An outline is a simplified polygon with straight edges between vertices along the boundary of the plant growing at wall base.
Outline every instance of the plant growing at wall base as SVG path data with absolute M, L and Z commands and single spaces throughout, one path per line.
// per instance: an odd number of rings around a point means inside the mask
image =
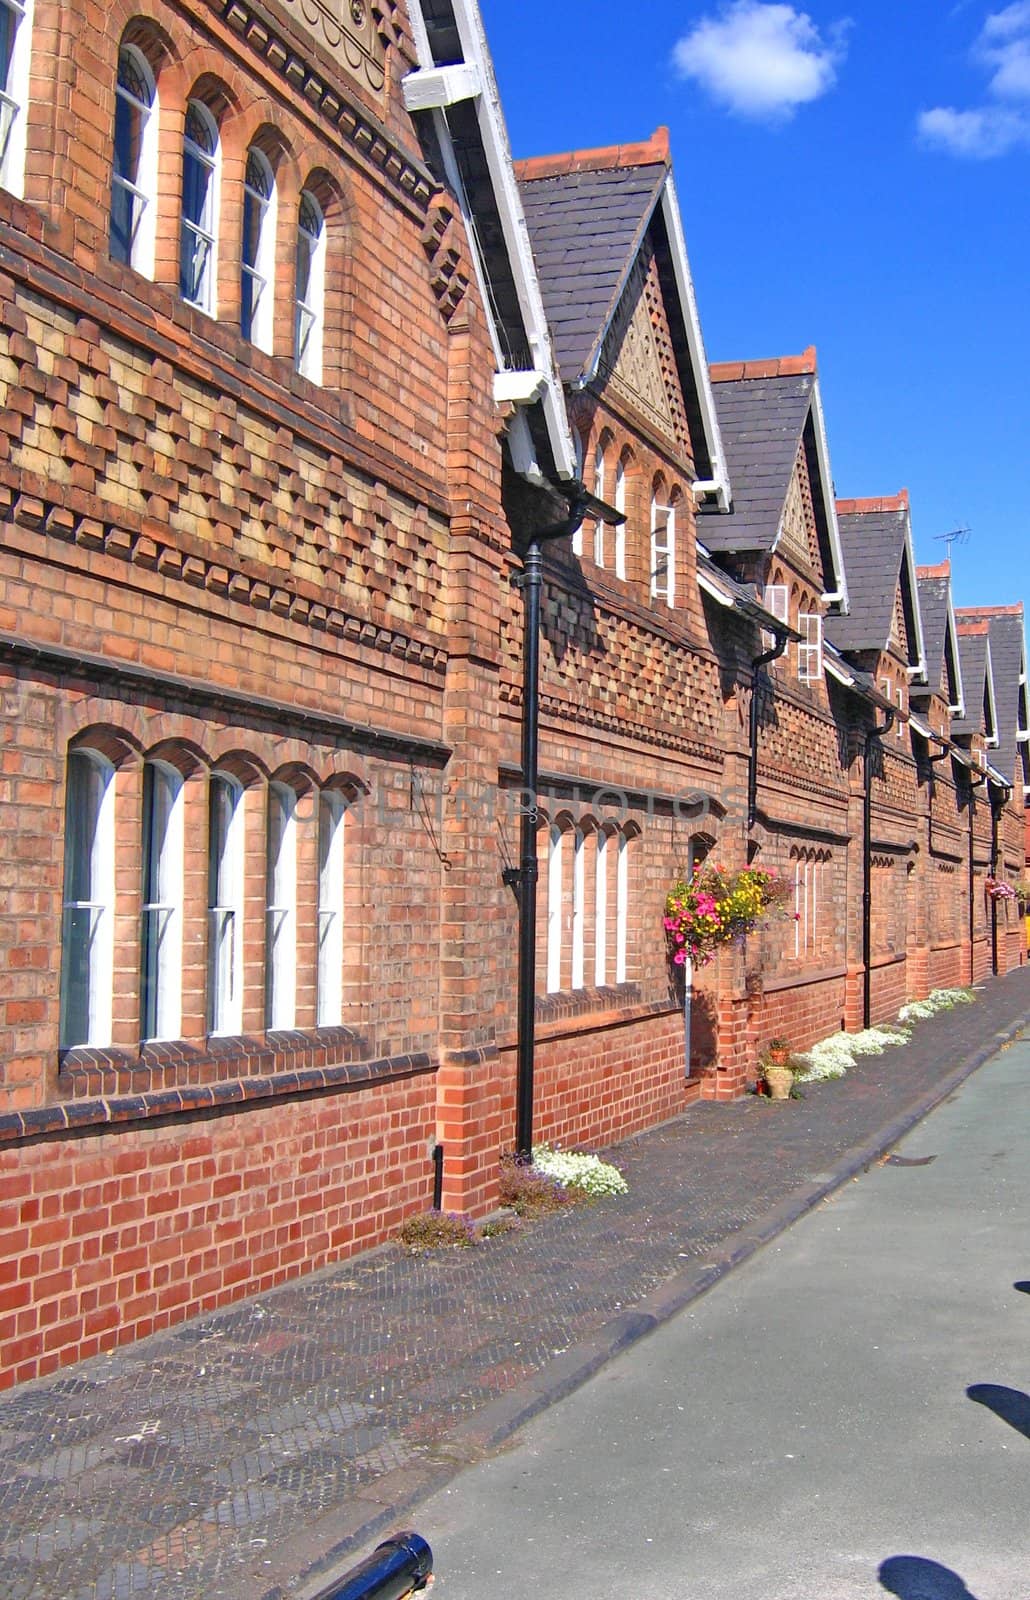
M 533 1148 L 533 1161 L 535 1169 L 563 1185 L 567 1191 L 590 1198 L 600 1198 L 628 1193 L 628 1187 L 619 1169 L 595 1155 L 587 1153 L 555 1150 L 545 1144 Z
M 769 915 L 777 911 L 786 914 L 792 891 L 791 886 L 773 871 L 751 867 L 729 872 L 720 865 L 711 866 L 706 863 L 698 867 L 690 878 L 680 878 L 666 896 L 664 924 L 674 966 L 683 966 L 688 960 L 698 967 L 708 966 L 722 945 L 741 939 Z
M 394 1237 L 409 1253 L 418 1255 L 439 1249 L 470 1248 L 480 1243 L 480 1233 L 471 1219 L 463 1213 L 444 1213 L 438 1210 L 431 1210 L 408 1218 L 399 1227 Z

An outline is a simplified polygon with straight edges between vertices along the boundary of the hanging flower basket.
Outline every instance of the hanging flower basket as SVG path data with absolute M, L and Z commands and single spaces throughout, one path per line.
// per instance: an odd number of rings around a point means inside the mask
M 744 937 L 772 914 L 790 915 L 788 909 L 792 896 L 792 885 L 772 871 L 750 867 L 728 872 L 721 866 L 704 864 L 688 879 L 680 879 L 667 894 L 664 923 L 674 965 L 683 966 L 688 960 L 701 968 L 711 962 L 721 946 Z
M 988 876 L 985 881 L 985 889 L 988 896 L 992 901 L 1016 901 L 1020 898 L 1016 889 L 1006 882 Z

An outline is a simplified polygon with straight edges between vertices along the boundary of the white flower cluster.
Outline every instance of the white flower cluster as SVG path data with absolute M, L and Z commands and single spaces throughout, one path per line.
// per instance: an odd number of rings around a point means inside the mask
M 809 1051 L 797 1054 L 796 1059 L 802 1070 L 796 1073 L 796 1081 L 803 1083 L 843 1077 L 859 1056 L 879 1054 L 888 1047 L 904 1044 L 910 1037 L 908 1030 L 901 1028 L 873 1028 L 854 1034 L 837 1033 L 818 1043 Z
M 975 994 L 971 989 L 963 988 L 954 989 L 935 989 L 923 1000 L 910 1003 L 903 1007 L 899 1013 L 899 1020 L 903 1023 L 929 1018 L 941 1011 L 949 1009 L 959 1004 L 967 1004 L 975 1002 Z
M 604 1162 L 596 1155 L 554 1150 L 545 1144 L 532 1148 L 533 1167 L 557 1180 L 567 1188 L 580 1190 L 594 1198 L 628 1193 L 628 1187 L 621 1173 L 614 1165 Z
M 974 1003 L 975 995 L 971 989 L 934 989 L 925 1000 L 911 1003 L 902 1008 L 898 1018 L 899 1026 L 872 1028 L 855 1034 L 835 1033 L 794 1058 L 801 1068 L 795 1075 L 798 1082 L 813 1082 L 842 1077 L 859 1056 L 880 1054 L 885 1048 L 906 1043 L 911 1035 L 911 1024 L 959 1004 Z

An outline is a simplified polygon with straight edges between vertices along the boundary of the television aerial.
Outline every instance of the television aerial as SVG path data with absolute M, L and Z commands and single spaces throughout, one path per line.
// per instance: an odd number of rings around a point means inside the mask
M 949 532 L 941 535 L 934 536 L 935 540 L 946 544 L 946 555 L 949 563 L 951 559 L 952 547 L 956 542 L 963 545 L 968 542 L 971 532 L 970 526 L 964 525 L 959 525 Z

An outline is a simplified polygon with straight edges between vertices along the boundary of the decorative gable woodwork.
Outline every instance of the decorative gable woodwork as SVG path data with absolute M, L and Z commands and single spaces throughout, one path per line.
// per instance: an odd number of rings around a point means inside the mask
M 673 343 L 662 297 L 657 264 L 650 248 L 641 251 L 630 275 L 598 365 L 599 376 L 611 392 L 611 398 L 620 398 L 664 437 L 690 453 L 690 440 L 685 408 L 676 365 Z
M 901 584 L 900 580 L 896 587 L 890 637 L 892 645 L 903 658 L 908 659 L 908 635 Z
M 781 543 L 785 553 L 817 575 L 821 584 L 825 585 L 817 533 L 815 511 L 805 448 L 803 443 L 799 448 L 785 503 L 781 524 Z

